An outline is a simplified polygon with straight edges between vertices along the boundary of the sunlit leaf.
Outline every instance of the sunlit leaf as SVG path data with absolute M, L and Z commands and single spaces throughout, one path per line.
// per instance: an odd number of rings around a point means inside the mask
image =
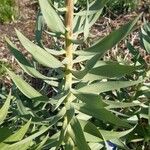
M 34 67 L 24 56 L 11 41 L 7 38 L 6 37 L 6 41 L 8 45 L 8 49 L 9 48 L 11 52 L 14 56 L 21 67 L 26 73 L 33 77 L 34 77 L 46 80 L 52 80 L 50 79 L 55 80 L 57 79 L 53 78 L 47 77 L 43 75 L 38 71 L 34 68 Z
M 23 145 L 27 143 L 40 136 L 44 133 L 48 131 L 52 126 L 53 125 L 65 115 L 66 111 L 65 107 L 64 109 L 63 107 L 60 111 L 53 119 L 49 124 L 49 126 L 31 135 L 27 137 L 22 140 L 10 145 L 9 146 L 10 149 L 12 150 L 17 148 L 19 146 L 20 148 L 22 144 Z
M 88 104 L 89 106 L 90 104 L 92 108 L 93 105 L 97 107 L 102 108 L 105 106 L 107 106 L 107 104 L 101 100 L 103 99 L 98 95 L 86 93 L 81 93 L 77 91 L 73 90 L 72 91 L 72 92 L 75 96 L 77 98 L 82 101 L 82 102 Z
M 44 144 L 45 144 L 49 137 L 49 135 L 47 135 L 42 141 L 39 145 L 35 150 L 41 150 Z
M 39 0 L 40 7 L 44 18 L 46 23 L 47 23 L 47 25 L 51 31 L 56 33 L 58 34 L 62 34 L 60 33 L 64 34 L 65 33 L 65 29 L 64 25 L 62 21 L 57 13 L 48 1 L 49 0 Z
M 3 143 L 0 143 L 0 149 L 6 150 L 10 149 L 8 148 L 10 144 L 8 144 L 6 143 L 16 142 L 20 140 L 22 140 L 26 133 L 30 125 L 31 121 L 30 119 L 28 122 L 17 131 L 13 134 L 8 137 L 8 138 L 3 141 Z
M 39 11 L 37 16 L 36 23 L 35 36 L 35 40 L 40 47 L 42 47 L 42 34 L 44 23 L 44 19 L 42 15 L 41 11 Z
M 102 101 L 110 106 L 104 107 L 108 109 L 117 108 L 125 108 L 130 107 L 141 106 L 142 104 L 140 102 L 134 101 L 130 103 L 124 102 L 113 101 L 107 100 Z
M 77 90 L 78 92 L 83 93 L 88 93 L 99 94 L 105 92 L 114 90 L 118 90 L 122 88 L 124 88 L 138 84 L 142 82 L 141 80 L 136 80 L 138 81 L 116 81 L 100 82 L 94 83 L 83 87 Z
M 125 65 L 113 64 L 109 64 L 111 65 L 106 65 L 98 67 L 91 69 L 87 75 L 86 74 L 82 80 L 85 81 L 91 81 L 104 79 L 113 78 L 118 78 L 126 75 L 129 74 L 133 73 L 136 69 L 139 69 L 139 67 Z
M 10 92 L 5 102 L 1 108 L 0 109 L 0 126 L 2 124 L 6 117 L 8 113 L 8 110 L 10 106 L 11 98 L 11 94 Z
M 87 141 L 92 142 L 94 142 L 94 140 L 92 140 L 92 136 L 94 138 L 96 138 L 97 142 L 101 142 L 105 140 L 101 139 L 103 138 L 102 135 L 106 138 L 104 139 L 107 140 L 118 139 L 128 134 L 133 131 L 135 127 L 132 128 L 128 130 L 124 131 L 111 131 L 98 129 L 94 124 L 88 121 L 80 120 L 79 121 L 80 123 L 82 128 L 85 133 L 89 133 L 84 135 L 87 135 L 85 136 L 87 139 Z M 91 135 L 91 138 L 90 136 Z
M 97 106 L 92 104 L 92 106 L 84 103 L 74 103 L 74 105 L 75 109 L 76 109 L 81 112 L 91 116 L 100 120 L 105 121 L 103 122 L 107 123 L 105 122 L 115 124 L 117 126 L 126 127 L 130 127 L 130 125 L 128 123 L 116 116 L 112 113 L 104 108 L 101 108 Z
M 90 149 L 87 143 L 83 132 L 80 124 L 78 120 L 76 119 L 78 118 L 73 118 L 71 122 L 71 126 L 69 130 L 68 128 L 69 131 L 68 131 L 71 137 L 75 143 L 77 145 L 78 149 L 89 150 L 90 150 Z
M 89 4 L 89 8 L 88 12 L 85 10 L 81 11 L 77 13 L 75 13 L 74 22 L 73 21 L 74 29 L 74 33 L 78 34 L 84 32 L 84 29 L 86 22 L 88 16 L 89 28 L 97 21 L 97 20 L 102 12 L 103 9 L 106 4 L 109 0 L 96 0 L 94 1 L 93 2 Z
M 98 54 L 102 56 L 106 51 L 111 49 L 113 47 L 123 39 L 130 33 L 137 22 L 141 15 L 137 17 L 132 21 L 131 21 L 128 23 L 124 25 L 118 29 L 114 31 L 107 36 L 105 37 L 96 44 L 92 46 L 91 47 L 86 49 L 82 52 L 83 51 L 79 51 L 79 55 L 91 55 Z
M 27 51 L 31 53 L 35 60 L 36 60 L 41 64 L 47 67 L 56 68 L 62 67 L 64 65 L 61 62 L 49 53 L 47 52 L 43 49 L 35 44 L 25 37 L 22 33 L 17 30 L 16 31 L 17 35 L 22 45 L 24 46 Z
M 143 44 L 147 52 L 150 54 L 150 35 L 148 35 L 146 31 L 142 28 L 142 32 L 141 36 Z
M 32 87 L 20 77 L 15 74 L 11 71 L 7 70 L 7 71 L 11 78 L 18 88 L 23 94 L 29 98 L 33 99 L 31 100 L 40 101 L 48 101 L 48 98 L 45 96 L 44 96 L 41 94 L 36 90 Z

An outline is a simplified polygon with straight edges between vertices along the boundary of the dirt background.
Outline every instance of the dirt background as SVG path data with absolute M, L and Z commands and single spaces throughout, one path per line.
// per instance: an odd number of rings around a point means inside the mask
M 5 36 L 6 36 L 16 44 L 18 45 L 19 43 L 15 33 L 15 28 L 19 30 L 24 34 L 30 39 L 33 39 L 34 37 L 34 32 L 36 16 L 36 12 L 38 11 L 36 5 L 29 0 L 16 0 L 17 5 L 18 4 L 19 14 L 19 18 L 18 18 L 10 23 L 0 24 L 0 58 L 1 59 L 5 61 L 6 58 L 8 61 L 8 56 L 10 60 L 9 50 L 8 52 L 7 46 L 5 42 Z

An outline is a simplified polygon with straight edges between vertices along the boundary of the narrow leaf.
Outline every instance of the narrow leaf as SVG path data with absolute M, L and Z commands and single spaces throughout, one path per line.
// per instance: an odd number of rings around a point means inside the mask
M 56 68 L 62 67 L 63 65 L 62 63 L 49 53 L 45 51 L 45 50 L 33 43 L 25 37 L 22 33 L 17 30 L 16 31 L 17 35 L 21 43 L 25 48 L 27 51 L 31 53 L 35 60 L 36 60 L 41 64 L 47 67 Z
M 146 51 L 150 54 L 150 36 L 146 35 L 148 34 L 143 34 L 146 33 L 142 30 L 142 41 Z M 144 32 L 145 33 L 143 33 L 143 32 Z
M 83 104 L 75 103 L 74 104 L 75 109 L 76 109 L 81 112 L 96 118 L 100 120 L 105 122 L 105 123 L 107 122 L 113 124 L 117 125 L 115 126 L 126 127 L 130 127 L 130 125 L 126 122 L 122 120 L 118 117 L 116 116 L 112 113 L 104 108 L 100 108 L 97 106 L 92 104 L 92 106 L 87 104 L 81 103 Z
M 78 148 L 79 149 L 86 150 L 90 150 L 90 148 L 87 143 L 83 132 L 80 124 L 78 120 L 76 119 L 78 118 L 73 118 L 71 122 L 71 127 L 70 128 L 72 129 L 69 129 L 69 133 L 71 137 L 76 144 Z
M 82 54 L 81 50 L 79 53 L 83 55 L 91 55 L 91 54 L 93 55 L 98 54 L 103 55 L 106 51 L 111 49 L 113 47 L 123 39 L 130 33 L 137 22 L 141 15 L 140 15 L 137 17 L 132 21 L 131 21 L 118 29 L 114 31 L 110 34 L 101 40 L 96 44 L 92 46 L 89 48 L 85 49 L 85 52 L 84 50 Z
M 30 125 L 31 121 L 30 119 L 24 126 L 23 125 L 21 129 L 20 129 L 15 133 L 11 135 L 6 139 L 2 142 L 4 143 L 0 143 L 0 149 L 6 150 L 10 149 L 8 148 L 10 144 L 8 144 L 6 143 L 12 142 L 16 142 L 20 140 L 22 140 L 22 139 L 25 135 Z
M 73 90 L 72 91 L 72 92 L 75 96 L 77 98 L 82 101 L 82 102 L 88 104 L 89 106 L 90 104 L 92 108 L 93 104 L 95 107 L 102 108 L 105 106 L 107 106 L 107 105 L 104 100 L 104 103 L 99 95 L 98 95 L 86 93 L 81 93 L 77 91 Z
M 115 64 L 109 64 L 111 65 L 106 65 L 98 67 L 91 69 L 92 70 L 88 72 L 90 73 L 87 73 L 82 80 L 85 81 L 91 81 L 104 79 L 115 78 L 119 78 L 128 74 L 130 74 L 136 70 L 140 68 L 138 67 L 125 65 Z
M 29 98 L 33 99 L 31 100 L 44 101 L 48 101 L 48 98 L 45 96 L 44 96 L 37 91 L 26 82 L 21 78 L 15 74 L 11 71 L 10 72 L 7 68 L 7 71 L 11 78 L 18 88 L 23 94 Z
M 45 144 L 49 137 L 49 135 L 47 135 L 42 141 L 39 145 L 35 150 L 41 150 L 44 144 Z
M 134 101 L 130 103 L 123 102 L 113 101 L 107 100 L 102 101 L 110 106 L 104 107 L 108 109 L 120 108 L 124 108 L 131 107 L 139 106 L 142 104 L 140 102 Z
M 9 138 L 4 141 L 6 142 L 15 142 L 20 140 L 23 139 L 23 138 L 28 130 L 31 123 L 31 120 L 29 120 L 25 125 L 20 128 L 22 129 L 20 129 L 15 133 L 9 137 L 7 137 Z
M 89 93 L 98 94 L 109 91 L 115 90 L 119 90 L 120 88 L 124 88 L 138 84 L 142 82 L 141 80 L 136 80 L 138 81 L 116 81 L 100 82 L 94 83 L 83 87 L 77 90 L 77 92 L 84 93 Z
M 90 135 L 98 141 L 96 142 L 100 142 L 105 141 L 102 138 L 104 135 L 105 139 L 105 140 L 109 141 L 114 139 L 118 139 L 124 136 L 125 136 L 131 132 L 136 128 L 134 127 L 128 130 L 122 131 L 115 131 L 103 130 L 99 129 L 92 123 L 88 121 L 80 120 L 79 121 L 80 123 L 82 128 L 85 133 L 89 133 L 84 135 L 87 135 L 85 136 L 89 143 L 90 142 L 94 142 L 94 141 L 91 137 L 91 140 L 88 139 L 90 139 Z
M 13 144 L 8 147 L 12 149 L 12 150 L 17 148 L 17 147 L 25 144 L 38 137 L 49 130 L 56 122 L 57 124 L 57 121 L 61 119 L 65 114 L 66 113 L 66 109 L 64 108 L 63 107 L 60 111 L 53 119 L 49 124 L 49 126 L 44 129 L 41 130 L 35 133 L 24 139 Z
M 40 7 L 44 18 L 46 23 L 47 23 L 47 25 L 51 31 L 56 33 L 59 34 L 65 34 L 65 29 L 64 25 L 62 21 L 55 10 L 54 9 L 48 1 L 49 0 L 39 0 Z
M 10 92 L 5 102 L 1 108 L 0 111 L 0 126 L 2 124 L 6 117 L 8 113 L 9 105 L 10 107 L 11 96 L 11 92 Z
M 8 49 L 9 48 L 11 52 L 14 56 L 21 67 L 27 74 L 33 77 L 39 78 L 42 79 L 48 80 L 53 79 L 51 80 L 56 80 L 55 78 L 47 77 L 43 75 L 34 68 L 33 66 L 24 56 L 11 41 L 7 38 L 6 37 L 6 41 L 8 45 Z

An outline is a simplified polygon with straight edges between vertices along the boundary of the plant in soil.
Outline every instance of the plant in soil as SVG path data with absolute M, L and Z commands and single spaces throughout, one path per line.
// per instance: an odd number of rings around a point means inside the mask
M 141 64 L 137 63 L 136 64 L 124 65 L 120 62 L 106 61 L 102 59 L 105 53 L 130 34 L 133 30 L 140 16 L 122 26 L 115 30 L 105 37 L 99 40 L 91 46 L 81 49 L 83 44 L 88 41 L 90 34 L 90 28 L 100 16 L 104 7 L 109 0 L 95 0 L 90 3 L 87 1 L 87 8 L 75 13 L 73 0 L 65 0 L 65 8 L 60 7 L 58 0 L 53 3 L 47 0 L 39 0 L 39 3 L 41 11 L 38 16 L 36 28 L 36 42 L 34 43 L 24 36 L 21 32 L 16 29 L 16 33 L 20 42 L 28 52 L 33 56 L 32 61 L 25 57 L 17 47 L 7 38 L 6 39 L 9 49 L 24 72 L 26 76 L 17 75 L 8 68 L 7 71 L 14 84 L 12 91 L 8 96 L 4 96 L 2 106 L 0 110 L 0 121 L 2 134 L 0 136 L 0 149 L 17 149 L 22 150 L 33 149 L 37 150 L 58 149 L 62 149 L 70 150 L 74 149 L 85 150 L 94 149 L 94 150 L 115 148 L 124 149 L 129 149 L 139 142 L 145 147 L 148 145 L 149 136 L 147 131 L 149 131 L 148 120 L 148 107 L 146 98 L 141 100 L 138 95 L 134 95 L 135 91 L 143 87 L 143 83 L 146 79 L 142 76 L 136 74 L 141 71 Z M 53 39 L 55 49 L 44 46 L 42 38 L 42 34 L 45 30 L 45 23 L 49 30 L 45 32 Z M 26 80 L 29 76 L 37 79 L 39 85 L 34 87 Z M 42 66 L 46 69 L 44 73 L 37 70 Z M 146 117 L 142 118 L 140 110 L 142 110 L 142 115 L 146 111 Z M 143 129 L 143 124 L 147 127 Z

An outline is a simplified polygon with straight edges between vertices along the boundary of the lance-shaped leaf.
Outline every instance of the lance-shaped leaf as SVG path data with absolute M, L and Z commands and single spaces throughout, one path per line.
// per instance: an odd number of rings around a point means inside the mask
M 125 65 L 115 64 L 111 63 L 113 64 L 107 65 L 105 65 L 91 69 L 91 71 L 88 71 L 90 72 L 86 74 L 82 80 L 85 81 L 91 81 L 104 79 L 113 78 L 118 78 L 124 76 L 128 74 L 130 74 L 136 70 L 137 69 L 139 69 L 139 67 Z
M 100 130 L 99 130 L 102 135 L 103 133 L 103 137 L 104 136 L 106 140 L 118 139 L 124 136 L 125 136 L 131 132 L 136 128 L 134 127 L 130 129 L 125 131 L 120 132 L 114 131 Z
M 24 56 L 11 41 L 7 38 L 6 39 L 6 40 L 8 47 L 9 48 L 11 52 L 14 56 L 22 69 L 29 75 L 32 77 L 42 79 L 48 84 L 56 87 L 58 86 L 58 83 L 55 81 L 51 81 L 54 80 L 58 80 L 58 78 L 54 77 L 56 78 L 52 77 L 48 77 L 42 74 L 34 68 L 34 67 Z
M 102 101 L 101 97 L 98 95 L 86 93 L 81 93 L 77 91 L 73 90 L 72 91 L 72 92 L 76 98 L 82 101 L 82 102 L 92 106 L 95 105 L 94 107 L 97 106 L 95 107 L 104 108 L 102 107 L 106 106 L 108 105 L 104 102 L 106 101 Z
M 121 132 L 115 131 L 111 131 L 98 129 L 92 122 L 81 120 L 79 120 L 79 121 L 84 132 L 84 133 L 88 133 L 89 134 L 85 134 L 86 140 L 89 142 L 94 142 L 94 140 L 93 140 L 94 138 L 92 140 L 89 135 L 91 135 L 91 137 L 94 137 L 97 139 L 97 142 L 100 142 L 105 141 L 102 138 L 102 133 L 105 138 L 105 140 L 107 140 L 118 139 L 124 136 L 125 136 L 134 130 L 135 127 L 132 128 L 128 130 L 124 131 L 119 131 Z
M 69 104 L 69 103 L 65 105 L 69 105 L 71 106 L 69 106 L 68 107 L 66 111 L 66 117 L 63 123 L 63 124 L 59 138 L 58 142 L 57 143 L 56 150 L 59 149 L 60 146 L 66 137 L 68 135 L 66 134 L 71 121 L 72 121 L 73 118 L 75 114 L 74 106 L 73 108 L 72 105 Z
M 11 98 L 11 94 L 10 92 L 5 102 L 1 108 L 0 109 L 0 126 L 2 124 L 6 117 L 8 113 L 8 111 L 10 104 Z
M 100 107 L 96 105 L 92 104 L 92 106 L 88 104 L 84 103 L 74 103 L 74 105 L 75 109 L 76 109 L 81 112 L 96 118 L 100 120 L 108 123 L 115 124 L 116 126 L 123 127 L 130 127 L 130 125 L 125 121 L 114 115 L 114 114 L 102 107 Z M 94 101 L 92 102 L 91 100 L 91 103 L 94 103 Z
M 90 148 L 87 143 L 82 129 L 80 124 L 77 118 L 74 117 L 71 122 L 70 128 L 68 128 L 68 131 L 71 137 L 75 143 L 78 149 L 86 150 L 90 150 Z
M 80 11 L 77 13 L 74 14 L 78 16 L 82 16 L 85 15 L 83 16 L 95 14 L 97 12 L 102 10 L 106 4 L 107 3 L 109 3 L 107 2 L 111 0 L 95 0 L 89 4 L 89 9 L 88 13 L 87 10 Z
M 49 0 L 39 0 L 40 7 L 44 18 L 46 23 L 47 23 L 47 25 L 51 31 L 57 34 L 65 34 L 65 29 L 64 25 L 62 21 L 55 10 L 54 9 L 48 1 Z
M 39 11 L 37 17 L 36 22 L 35 35 L 35 40 L 38 44 L 41 48 L 42 46 L 42 34 L 44 23 L 44 19 L 42 14 L 41 11 Z
M 77 63 L 83 62 L 92 58 L 92 56 L 80 56 L 76 57 L 73 61 L 74 64 Z
M 116 78 L 121 77 L 125 75 L 129 74 L 141 68 L 138 66 L 121 65 L 119 63 L 115 62 L 108 62 L 98 61 L 95 65 L 95 63 L 94 58 L 96 58 L 95 60 L 97 59 L 96 57 L 97 55 L 90 60 L 92 61 L 93 58 L 93 60 L 94 63 L 93 68 L 89 65 L 87 64 L 85 69 L 82 71 L 73 71 L 73 75 L 79 79 L 82 79 L 84 81 L 91 81 L 105 79 L 112 78 Z M 88 68 L 92 68 L 91 70 Z M 89 63 L 91 64 L 93 63 Z
M 94 83 L 83 87 L 77 90 L 77 92 L 84 93 L 89 93 L 98 94 L 109 91 L 116 90 L 120 90 L 118 89 L 124 88 L 138 84 L 142 82 L 141 80 L 136 80 L 138 81 L 116 81 L 100 82 Z
M 47 97 L 42 95 L 42 94 L 37 91 L 26 82 L 20 77 L 15 74 L 11 71 L 10 72 L 7 68 L 7 71 L 11 78 L 18 88 L 24 95 L 33 100 L 40 101 L 48 101 L 48 98 Z
M 53 80 L 57 80 L 54 78 L 47 77 L 43 75 L 34 68 L 33 66 L 24 56 L 11 41 L 7 38 L 6 37 L 6 41 L 8 45 L 8 49 L 9 48 L 11 52 L 14 56 L 21 67 L 26 73 L 32 77 L 40 78 L 41 79 L 48 80 L 52 79 Z
M 44 144 L 45 144 L 49 137 L 49 135 L 47 135 L 38 146 L 35 150 L 41 150 Z
M 82 79 L 95 65 L 98 60 L 99 60 L 100 56 L 98 54 L 94 56 L 89 60 L 87 62 L 84 70 L 78 71 L 71 70 L 73 71 L 71 71 L 74 76 L 79 79 Z
M 138 62 L 141 64 L 146 66 L 146 63 L 144 59 L 141 55 L 138 49 L 135 49 L 133 45 L 131 45 L 128 41 L 127 46 L 128 50 L 129 50 L 133 57 L 133 59 L 136 65 L 137 61 Z
M 13 140 L 13 142 L 18 141 L 22 139 L 23 139 L 23 138 L 28 130 L 31 123 L 31 120 L 29 120 L 25 125 L 21 127 L 18 131 L 9 137 L 7 137 L 9 138 L 4 141 L 8 142 L 12 142 Z
M 13 144 L 9 145 L 9 149 L 12 150 L 17 149 L 17 147 L 20 147 L 36 138 L 40 136 L 44 133 L 48 131 L 56 122 L 57 124 L 57 120 L 58 121 L 65 115 L 66 111 L 67 110 L 63 107 L 57 115 L 53 118 L 49 124 L 49 126 L 33 134 L 28 137 L 24 138 L 24 139 Z
M 78 34 L 84 32 L 84 28 L 86 23 L 87 18 L 86 17 L 87 15 L 89 23 L 89 28 L 94 24 L 99 17 L 102 12 L 103 9 L 106 4 L 109 0 L 96 0 L 90 4 L 89 5 L 89 9 L 88 11 L 84 10 L 77 13 L 75 13 L 74 21 L 73 25 L 74 25 L 73 29 L 74 27 L 74 33 Z
M 47 67 L 56 68 L 62 67 L 63 65 L 62 63 L 49 53 L 47 52 L 43 49 L 35 44 L 25 37 L 22 33 L 17 30 L 16 31 L 17 35 L 21 43 L 29 53 L 31 53 L 35 60 L 36 60 L 41 64 Z
M 130 103 L 125 102 L 113 101 L 107 100 L 102 101 L 110 106 L 104 107 L 108 109 L 120 108 L 124 108 L 131 107 L 140 106 L 143 104 L 138 101 L 134 101 Z
M 150 54 L 150 35 L 148 35 L 146 31 L 143 29 L 142 30 L 142 35 L 141 36 L 143 44 L 147 52 Z
M 15 131 L 17 132 L 11 135 L 1 143 L 0 144 L 0 149 L 6 150 L 10 149 L 7 147 L 11 144 L 8 143 L 16 142 L 22 140 L 26 133 L 30 125 L 31 121 L 30 119 L 28 122 L 17 131 Z
M 66 53 L 65 50 L 61 49 L 63 50 L 55 50 L 44 47 L 45 50 L 49 53 L 56 56 L 63 55 Z
M 81 55 L 93 55 L 98 54 L 102 55 L 108 50 L 109 50 L 113 47 L 123 39 L 130 33 L 137 22 L 138 20 L 141 15 L 137 17 L 132 21 L 131 21 L 118 29 L 114 31 L 107 36 L 105 37 L 101 40 L 89 48 L 88 48 L 83 51 L 78 51 L 78 54 Z
M 102 140 L 102 137 L 98 129 L 94 124 L 89 121 L 80 120 L 79 118 L 79 121 L 83 130 L 83 131 L 96 137 L 97 137 Z M 88 141 L 91 142 L 93 141 Z
M 53 111 L 57 110 L 58 107 L 64 102 L 68 95 L 68 92 L 64 92 L 66 93 L 60 94 L 58 95 L 53 98 L 52 98 L 49 100 L 55 101 L 56 101 L 56 102 L 53 107 L 52 110 Z

